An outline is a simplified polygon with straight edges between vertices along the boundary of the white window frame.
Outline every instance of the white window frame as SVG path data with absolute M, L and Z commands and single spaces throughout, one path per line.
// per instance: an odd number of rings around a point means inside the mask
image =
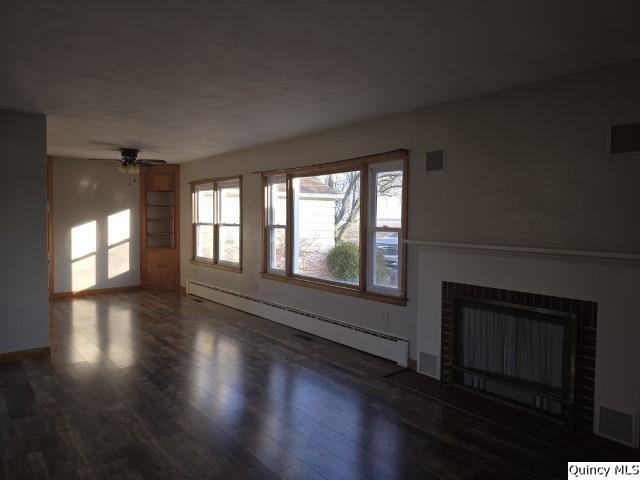
M 274 184 L 285 184 L 285 222 L 288 217 L 288 196 L 287 179 L 286 175 L 275 175 L 267 178 L 265 193 L 265 204 L 267 209 L 266 216 L 267 221 L 265 226 L 266 232 L 265 231 L 267 245 L 266 254 L 266 271 L 271 274 L 285 276 L 287 269 L 287 263 L 288 253 L 286 249 L 288 248 L 286 237 L 288 233 L 287 229 L 288 227 L 287 223 L 283 224 L 277 224 L 273 223 L 275 218 L 274 207 L 272 204 L 272 198 L 271 189 Z M 278 229 L 283 229 L 285 236 L 285 265 L 283 269 L 277 269 L 271 267 L 275 246 L 272 241 L 272 234 Z
M 402 280 L 404 273 L 402 269 L 404 264 L 404 249 L 402 248 L 403 234 L 403 227 L 406 221 L 403 209 L 404 199 L 401 200 L 401 220 L 400 227 L 377 226 L 377 175 L 380 173 L 394 171 L 402 171 L 403 175 L 403 183 L 401 193 L 404 197 L 404 177 L 406 174 L 403 160 L 389 162 L 373 163 L 368 166 L 368 207 L 367 230 L 367 268 L 366 291 L 392 296 L 397 296 L 401 294 L 402 288 Z M 393 232 L 398 234 L 398 267 L 397 280 L 398 286 L 394 288 L 377 285 L 375 283 L 375 273 L 377 264 L 375 250 L 375 238 L 377 232 Z
M 232 267 L 239 268 L 241 259 L 241 244 L 242 240 L 241 229 L 241 185 L 239 179 L 232 179 L 216 182 L 215 185 L 214 199 L 215 225 L 214 229 L 215 247 L 215 263 Z M 239 246 L 238 262 L 232 262 L 220 259 L 220 237 L 219 235 L 220 227 L 238 227 L 238 232 Z M 238 199 L 238 217 L 239 223 L 221 223 L 222 215 L 221 189 L 238 187 L 239 196 Z
M 242 180 L 241 176 L 221 179 L 209 179 L 192 182 L 192 220 L 193 250 L 192 259 L 195 263 L 209 266 L 222 268 L 235 271 L 241 271 L 242 257 Z M 219 245 L 219 230 L 221 226 L 224 227 L 237 227 L 239 235 L 239 262 L 232 262 L 225 260 L 220 260 Z M 219 223 L 222 217 L 221 213 L 220 188 L 231 188 L 237 187 L 239 191 L 239 223 Z M 213 227 L 213 258 L 201 257 L 197 256 L 197 227 L 203 225 L 209 225 Z M 213 206 L 213 223 L 207 223 L 199 222 L 199 217 L 197 197 L 198 190 L 209 190 L 210 187 L 213 192 L 212 198 Z
M 213 211 L 213 215 L 212 222 L 200 222 L 198 194 L 199 191 L 212 191 L 212 200 L 215 206 L 215 184 L 212 182 L 207 182 L 194 185 L 194 192 L 192 200 L 193 204 L 193 234 L 194 238 L 193 245 L 193 257 L 196 261 L 208 263 L 215 263 L 215 259 L 216 255 L 215 250 L 216 239 L 215 218 L 215 208 Z M 212 258 L 197 256 L 198 249 L 197 246 L 198 238 L 197 234 L 199 226 L 211 226 L 213 231 L 212 236 L 213 245 L 212 246 Z

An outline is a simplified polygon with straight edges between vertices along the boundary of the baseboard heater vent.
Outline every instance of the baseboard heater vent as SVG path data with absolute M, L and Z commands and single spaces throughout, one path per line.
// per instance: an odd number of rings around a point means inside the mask
M 186 286 L 188 294 L 228 306 L 329 340 L 384 358 L 394 361 L 401 366 L 406 367 L 408 362 L 409 343 L 407 339 L 393 336 L 308 312 L 244 294 L 194 281 L 188 280 Z
M 596 422 L 598 429 L 600 435 L 615 441 L 638 448 L 639 445 L 638 416 L 616 410 L 602 406 L 597 409 L 597 417 Z

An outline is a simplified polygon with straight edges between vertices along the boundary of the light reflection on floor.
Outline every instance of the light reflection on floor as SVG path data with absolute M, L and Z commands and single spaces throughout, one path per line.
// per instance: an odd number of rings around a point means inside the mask
M 80 381 L 93 378 L 87 371 L 87 367 L 110 382 L 116 382 L 120 390 L 134 393 L 133 402 L 154 405 L 168 405 L 167 420 L 182 422 L 198 414 L 203 428 L 217 427 L 242 442 L 256 459 L 278 469 L 305 468 L 327 478 L 412 478 L 413 469 L 400 468 L 396 463 L 407 443 L 406 432 L 395 427 L 393 411 L 386 416 L 375 392 L 353 384 L 353 378 L 325 367 L 320 353 L 289 348 L 285 345 L 291 341 L 292 330 L 213 304 L 200 305 L 189 303 L 173 310 L 162 304 L 164 294 L 154 295 L 152 304 L 147 303 L 151 294 L 141 293 L 90 297 L 54 303 L 55 316 L 59 321 L 53 329 L 54 360 L 67 365 Z M 360 362 L 362 354 L 346 349 L 345 358 Z M 372 364 L 382 372 L 389 364 L 373 359 Z M 258 330 L 253 323 L 257 321 L 263 322 Z

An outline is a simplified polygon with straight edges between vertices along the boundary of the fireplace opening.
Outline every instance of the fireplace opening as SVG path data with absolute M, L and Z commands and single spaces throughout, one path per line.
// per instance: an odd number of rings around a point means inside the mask
M 493 400 L 508 404 L 562 423 L 567 427 L 587 431 L 593 430 L 598 302 L 444 281 L 442 281 L 441 379 L 446 383 Z M 461 338 L 472 338 L 465 344 Z
M 541 413 L 560 419 L 568 424 L 572 423 L 574 389 L 577 315 L 570 313 L 503 302 L 464 297 L 458 297 L 455 302 L 454 349 L 453 355 L 452 378 L 456 384 L 524 406 Z

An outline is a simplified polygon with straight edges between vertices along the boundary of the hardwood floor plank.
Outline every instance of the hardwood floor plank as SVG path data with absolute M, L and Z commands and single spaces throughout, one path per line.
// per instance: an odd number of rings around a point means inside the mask
M 567 459 L 561 453 L 393 385 L 381 378 L 398 367 L 389 362 L 306 334 L 302 336 L 296 330 L 209 302 L 197 303 L 191 298 L 151 290 L 55 300 L 51 305 L 51 356 L 0 365 L 0 480 L 17 478 L 70 479 L 148 478 L 153 479 L 245 478 L 324 479 L 440 479 L 455 480 L 563 478 Z

